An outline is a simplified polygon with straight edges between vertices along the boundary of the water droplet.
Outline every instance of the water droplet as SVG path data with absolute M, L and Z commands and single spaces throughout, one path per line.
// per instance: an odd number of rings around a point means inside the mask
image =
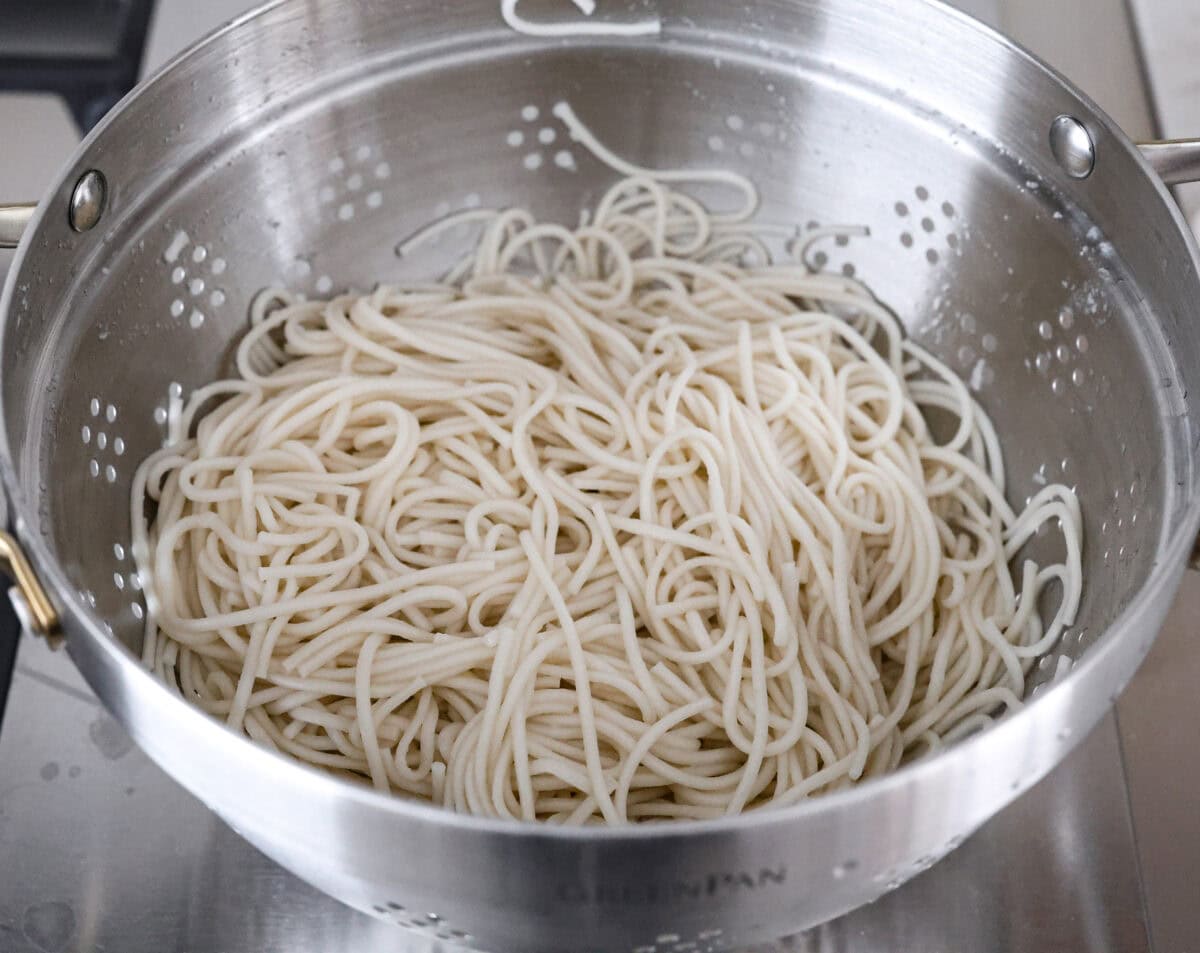
M 1053 329 L 1048 321 L 1041 321 L 1038 326 L 1038 333 L 1042 339 L 1048 340 L 1052 337 Z
M 843 879 L 859 867 L 857 860 L 849 859 L 844 862 L 835 866 L 832 871 L 832 874 L 835 879 Z
M 554 157 L 555 164 L 558 168 L 569 171 L 575 171 L 576 165 L 573 153 L 566 149 L 557 151 Z
M 337 174 L 341 172 L 345 169 L 345 160 L 339 156 L 335 156 L 328 162 L 328 169 L 330 173 Z
M 82 443 L 86 444 L 90 442 L 92 434 L 91 428 L 85 424 L 81 430 Z
M 182 266 L 177 266 L 172 270 L 171 277 L 172 284 L 181 284 L 186 276 L 186 272 Z
M 365 201 L 368 208 L 375 209 L 379 208 L 382 204 L 382 193 L 378 191 L 372 191 L 367 194 Z
M 714 134 L 709 136 L 707 140 L 708 147 L 711 151 L 716 152 L 723 151 L 725 145 L 722 137 Z
M 155 408 L 153 415 L 155 422 L 159 424 L 164 424 L 167 419 L 167 413 L 166 409 L 160 406 Z
M 117 477 L 117 472 L 114 466 L 110 464 L 105 467 L 105 477 L 108 483 L 114 483 Z
M 106 448 L 108 440 L 106 432 L 100 431 L 96 437 L 96 444 L 99 449 L 103 450 Z
M 318 190 L 318 198 L 321 203 L 326 204 L 332 202 L 336 194 L 333 186 L 325 185 Z
M 744 121 L 740 116 L 733 114 L 726 117 L 726 124 L 729 129 L 735 132 L 741 131 L 744 127 Z
M 204 291 L 205 283 L 201 278 L 197 277 L 192 279 L 189 283 L 189 291 L 194 296 L 198 296 Z
M 144 611 L 141 605 L 135 602 L 131 606 L 131 611 L 136 619 L 141 620 L 144 618 Z
M 115 587 L 119 590 L 124 590 L 125 586 L 125 579 L 121 573 L 113 573 L 113 580 Z
M 375 166 L 374 173 L 376 178 L 381 180 L 389 178 L 391 173 L 390 164 L 385 161 L 379 163 Z
M 76 931 L 76 921 L 74 913 L 70 906 L 60 901 L 49 901 L 32 905 L 25 910 L 21 927 L 25 937 L 39 950 L 50 951 L 60 951 L 66 949 Z
M 1086 376 L 1082 368 L 1075 368 L 1071 374 L 1071 381 L 1076 386 L 1082 386 Z
M 363 178 L 361 174 L 356 172 L 350 175 L 346 181 L 346 186 L 349 191 L 357 191 L 361 189 L 363 184 Z
M 1061 395 L 1065 390 L 1065 382 L 1060 378 L 1054 378 L 1051 383 L 1051 391 L 1056 395 Z
M 1085 335 L 1080 334 L 1076 340 L 1076 349 L 1081 354 L 1087 353 L 1089 347 L 1089 343 Z
M 347 221 L 353 218 L 354 214 L 354 206 L 350 203 L 344 203 L 338 208 L 337 217 L 343 221 Z
M 983 349 L 989 353 L 993 353 L 997 350 L 998 342 L 995 336 L 989 333 L 983 335 L 981 342 Z
M 218 289 L 212 292 L 209 299 L 210 303 L 213 307 L 221 307 L 224 303 L 226 299 L 225 293 L 222 290 Z
M 1065 307 L 1060 310 L 1058 317 L 1058 323 L 1064 330 L 1068 330 L 1073 326 L 1074 320 L 1074 314 L 1071 308 Z
M 100 401 L 96 398 L 92 398 L 90 402 L 89 407 L 92 416 L 99 416 L 101 409 Z
M 185 308 L 184 302 L 180 299 L 174 299 L 170 306 L 170 313 L 173 317 L 177 317 L 181 316 Z
M 537 137 L 539 142 L 544 145 L 552 144 L 556 140 L 557 134 L 554 128 L 548 126 L 540 129 Z
M 1058 360 L 1062 363 L 1067 363 L 1071 356 L 1071 351 L 1066 345 L 1060 345 L 1055 349 L 1055 354 Z
M 537 106 L 530 104 L 523 107 L 521 111 L 521 118 L 527 122 L 532 122 L 537 120 L 540 114 L 540 111 Z
M 132 748 L 132 741 L 116 721 L 110 717 L 102 714 L 89 724 L 89 738 L 103 756 L 109 760 L 118 760 L 129 752 Z
M 207 258 L 208 252 L 207 248 L 201 245 L 196 247 L 193 252 L 192 258 L 195 263 L 202 263 Z
M 320 275 L 315 282 L 315 288 L 317 292 L 324 294 L 328 293 L 332 288 L 332 279 L 326 275 Z
M 527 170 L 534 171 L 540 168 L 543 162 L 542 156 L 536 152 L 531 152 L 526 154 L 523 160 L 523 165 Z
M 222 274 L 226 270 L 227 264 L 223 258 L 217 257 L 219 258 L 214 259 L 210 267 L 210 270 L 213 275 L 218 276 Z

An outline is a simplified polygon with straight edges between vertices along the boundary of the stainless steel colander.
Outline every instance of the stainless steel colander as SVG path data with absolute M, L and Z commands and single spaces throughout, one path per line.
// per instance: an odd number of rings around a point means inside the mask
M 85 141 L 27 226 L 0 305 L 1 468 L 16 540 L 8 551 L 34 629 L 62 628 L 71 655 L 105 702 L 152 758 L 270 856 L 343 901 L 403 926 L 493 950 L 591 949 L 648 953 L 720 949 L 790 933 L 864 903 L 933 862 L 1049 770 L 1106 710 L 1148 650 L 1196 538 L 1200 383 L 1200 280 L 1196 246 L 1147 157 L 1177 180 L 1200 172 L 1196 145 L 1160 145 L 1143 156 L 1097 108 L 1044 65 L 964 16 L 923 0 L 766 0 L 745 4 L 659 0 L 660 37 L 536 39 L 507 29 L 493 0 L 445 4 L 432 0 L 284 0 L 209 37 L 132 95 Z M 712 822 L 579 831 L 475 819 L 380 795 L 263 751 L 172 696 L 135 661 L 144 610 L 129 553 L 129 484 L 135 464 L 163 441 L 167 398 L 225 373 L 254 292 L 280 282 L 314 295 L 437 273 L 472 236 L 452 233 L 414 258 L 397 259 L 393 246 L 422 223 L 460 208 L 521 205 L 570 221 L 613 180 L 551 115 L 564 99 L 604 142 L 644 166 L 724 166 L 749 174 L 762 188 L 765 221 L 868 224 L 871 237 L 820 248 L 819 264 L 863 278 L 921 340 L 965 378 L 994 418 L 1005 446 L 1014 503 L 1054 480 L 1077 486 L 1086 519 L 1084 604 L 1077 623 L 1040 667 L 1029 706 L 984 733 L 888 777 L 789 809 Z M 572 6 L 524 0 L 526 17 L 573 15 Z M 0 233 L 20 231 L 25 214 L 0 210 Z M 647 7 L 617 5 L 612 15 L 646 16 Z

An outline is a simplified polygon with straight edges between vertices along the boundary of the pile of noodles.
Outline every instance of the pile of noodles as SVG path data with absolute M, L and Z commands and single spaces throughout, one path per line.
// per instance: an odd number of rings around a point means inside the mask
M 469 214 L 484 224 L 477 247 L 442 284 L 309 301 L 278 292 L 259 300 L 237 355 L 238 377 L 199 390 L 172 412 L 171 440 L 139 468 L 132 497 L 135 548 L 148 601 L 145 663 L 190 701 L 266 746 L 393 791 L 475 814 L 571 822 L 714 817 L 764 805 L 785 805 L 889 771 L 1020 704 L 1028 671 L 1073 620 L 1080 596 L 1080 514 L 1072 491 L 1047 486 L 1018 514 L 1005 501 L 1001 450 L 989 421 L 956 375 L 902 335 L 898 321 L 853 279 L 815 272 L 805 263 L 803 235 L 786 261 L 773 261 L 753 224 L 754 187 L 731 173 L 646 172 L 611 156 L 561 105 L 557 112 L 580 142 L 625 175 L 572 230 L 517 210 Z M 1041 567 L 1013 556 L 1043 523 L 1063 534 L 1065 561 Z M 683 185 L 728 185 L 744 198 L 738 211 L 711 215 Z M 1039 596 L 1051 583 L 1059 596 L 1051 619 L 1038 615 Z M 925 415 L 956 420 L 948 439 L 935 439 Z

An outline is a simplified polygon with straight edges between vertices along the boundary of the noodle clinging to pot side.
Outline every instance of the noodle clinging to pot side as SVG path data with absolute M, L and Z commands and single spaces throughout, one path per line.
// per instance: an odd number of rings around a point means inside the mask
M 148 596 L 145 662 L 185 698 L 266 746 L 389 790 L 476 814 L 572 822 L 714 817 L 839 789 L 962 736 L 1021 702 L 1029 669 L 1073 620 L 1081 592 L 1079 506 L 1069 488 L 1048 485 L 1018 514 L 1005 502 L 1002 451 L 991 424 L 958 377 L 902 334 L 898 321 L 858 282 L 809 268 L 802 235 L 778 262 L 753 224 L 754 187 L 732 173 L 650 173 L 613 157 L 560 105 L 558 114 L 582 143 L 624 175 L 572 230 L 514 209 L 485 216 L 479 245 L 442 283 L 310 302 L 279 291 L 259 300 L 237 354 L 238 377 L 197 391 L 176 413 L 169 443 L 139 467 L 132 500 L 135 548 Z M 1064 561 L 1041 567 L 1015 554 L 1044 525 L 1062 532 Z M 690 184 L 732 186 L 745 200 L 736 212 L 713 214 L 683 188 Z

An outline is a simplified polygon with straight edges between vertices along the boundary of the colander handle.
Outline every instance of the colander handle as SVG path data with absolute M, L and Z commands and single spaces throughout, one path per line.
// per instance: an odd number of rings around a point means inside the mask
M 34 634 L 56 641 L 60 633 L 60 620 L 57 612 L 15 537 L 9 533 L 0 531 L 0 571 L 8 575 L 15 583 L 13 595 L 19 594 L 20 598 L 13 598 L 13 605 L 24 626 Z
M 1165 185 L 1171 186 L 1200 181 L 1200 139 L 1177 139 L 1140 143 L 1138 148 Z
M 33 215 L 36 205 L 29 203 L 6 205 L 0 204 L 0 249 L 16 247 L 25 229 Z

